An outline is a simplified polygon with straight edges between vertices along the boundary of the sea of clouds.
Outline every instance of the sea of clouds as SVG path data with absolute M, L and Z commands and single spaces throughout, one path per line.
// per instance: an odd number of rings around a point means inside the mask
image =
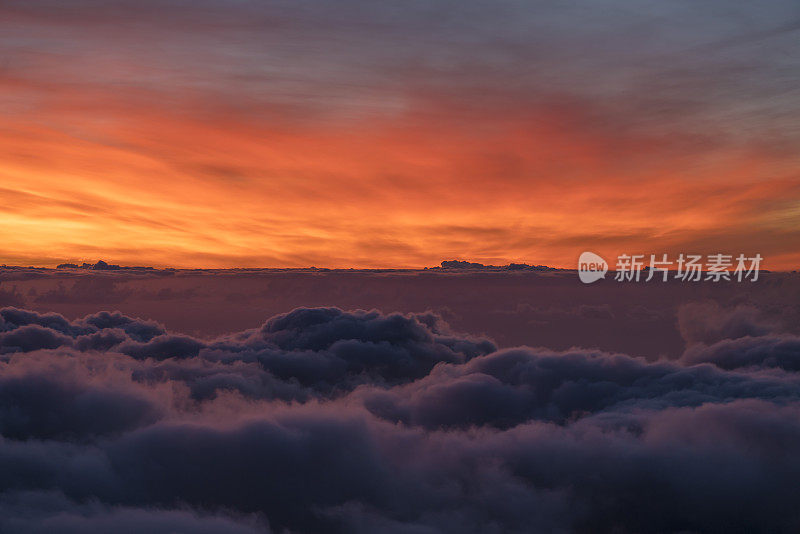
M 587 349 L 499 348 L 490 340 L 456 333 L 435 313 L 405 314 L 304 307 L 267 319 L 263 326 L 208 340 L 170 333 L 158 323 L 102 311 L 71 322 L 63 316 L 8 307 L 0 310 L 0 532 L 188 532 L 211 533 L 296 532 L 432 533 L 441 532 L 796 532 L 800 527 L 800 336 L 779 332 L 749 307 L 683 306 L 677 319 L 688 346 L 679 358 L 653 360 Z

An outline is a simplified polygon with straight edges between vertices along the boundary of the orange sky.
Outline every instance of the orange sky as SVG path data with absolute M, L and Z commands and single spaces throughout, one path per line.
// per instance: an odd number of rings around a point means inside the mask
M 12 3 L 0 9 L 0 110 L 0 263 L 51 266 L 69 260 L 188 267 L 422 267 L 455 258 L 491 263 L 526 262 L 572 267 L 583 249 L 611 256 L 623 253 L 761 253 L 769 269 L 800 267 L 800 184 L 796 122 L 797 72 L 787 71 L 781 55 L 797 49 L 791 30 L 772 33 L 723 25 L 715 36 L 670 25 L 683 13 L 628 13 L 629 20 L 599 20 L 591 13 L 517 12 L 510 8 L 492 17 L 465 8 L 463 13 L 355 11 L 328 24 L 326 14 L 284 7 L 280 12 L 239 12 L 207 3 L 205 10 L 185 11 L 153 0 L 141 10 L 119 8 L 87 11 L 45 3 Z M 635 51 L 625 48 L 655 21 L 658 38 Z M 521 18 L 544 29 L 539 33 L 507 25 Z M 758 20 L 767 31 L 780 22 L 777 12 Z M 573 31 L 566 38 L 557 25 L 568 25 Z

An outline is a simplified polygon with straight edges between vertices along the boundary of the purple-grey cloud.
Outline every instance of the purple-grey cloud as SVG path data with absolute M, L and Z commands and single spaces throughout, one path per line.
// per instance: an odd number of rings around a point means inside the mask
M 532 525 L 550 532 L 637 532 L 745 530 L 753 532 L 791 532 L 800 526 L 796 481 L 800 468 L 793 451 L 800 445 L 800 365 L 800 342 L 792 334 L 719 329 L 719 321 L 708 322 L 709 336 L 732 335 L 711 345 L 694 343 L 681 360 L 653 360 L 578 348 L 563 352 L 527 347 L 499 350 L 488 340 L 455 333 L 436 314 L 388 314 L 327 308 L 302 308 L 270 318 L 262 326 L 206 341 L 172 334 L 156 323 L 105 311 L 70 321 L 62 316 L 5 308 L 0 323 L 0 528 L 16 532 L 100 530 L 234 532 L 529 532 Z M 780 359 L 745 357 L 747 365 L 731 365 L 718 354 L 775 353 L 776 339 L 781 339 Z

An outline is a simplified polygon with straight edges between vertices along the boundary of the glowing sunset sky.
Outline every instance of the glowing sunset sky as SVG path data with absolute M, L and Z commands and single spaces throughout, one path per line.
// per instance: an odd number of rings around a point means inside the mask
M 800 6 L 795 2 L 593 1 L 284 1 L 205 0 L 73 1 L 3 0 L 0 13 L 0 263 L 45 265 L 102 258 L 115 263 L 215 267 L 258 266 L 421 267 L 454 257 L 487 263 L 527 262 L 572 267 L 583 249 L 604 254 L 666 252 L 761 253 L 770 269 L 800 268 Z

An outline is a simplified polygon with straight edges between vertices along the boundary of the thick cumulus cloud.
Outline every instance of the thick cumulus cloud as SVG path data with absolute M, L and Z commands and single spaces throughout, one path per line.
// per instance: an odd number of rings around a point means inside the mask
M 490 340 L 454 333 L 436 314 L 388 314 L 327 308 L 303 308 L 268 319 L 262 326 L 209 341 L 170 333 L 157 323 L 103 311 L 72 322 L 59 315 L 4 308 L 0 314 L 0 532 L 403 532 L 793 532 L 800 528 L 800 461 L 795 453 L 800 444 L 800 338 L 775 332 L 742 309 L 704 323 L 690 319 L 700 311 L 684 309 L 681 326 L 690 344 L 681 359 L 652 361 L 632 356 L 580 349 L 562 351 L 525 347 L 499 350 Z
M 21 492 L 4 494 L 0 504 L 0 531 L 21 534 L 30 534 L 46 532 L 57 532 L 63 534 L 80 534 L 88 532 L 110 532 L 131 534 L 146 532 L 154 534 L 196 533 L 201 534 L 252 534 L 269 532 L 268 527 L 256 519 L 201 515 L 187 508 L 171 510 L 145 510 L 120 506 L 109 507 L 93 501 L 83 504 L 75 504 L 57 492 Z

